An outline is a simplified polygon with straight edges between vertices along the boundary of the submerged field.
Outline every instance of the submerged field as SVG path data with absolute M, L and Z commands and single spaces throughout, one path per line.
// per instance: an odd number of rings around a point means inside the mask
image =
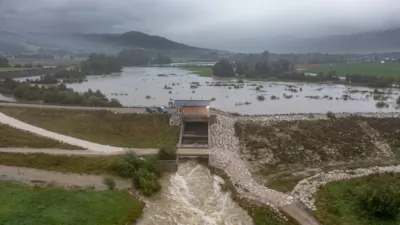
M 305 69 L 306 71 L 315 73 L 322 72 L 326 74 L 331 71 L 336 71 L 336 74 L 340 76 L 345 76 L 348 74 L 356 74 L 372 76 L 395 77 L 400 77 L 400 63 L 380 63 L 358 62 L 352 63 L 351 62 L 347 63 L 321 64 L 309 64 L 298 65 L 298 69 Z
M 105 191 L 83 190 L 64 189 L 51 187 L 43 188 L 33 188 L 26 186 L 5 182 L 0 182 L 0 197 L 1 201 L 0 208 L 0 224 L 15 225 L 26 225 L 37 224 L 44 225 L 57 224 L 80 225 L 84 224 L 89 225 L 124 225 L 128 223 L 133 223 L 140 217 L 143 206 L 139 200 L 125 192 L 119 191 Z
M 120 114 L 108 111 L 70 110 L 46 109 L 20 108 L 0 108 L 0 111 L 10 116 L 36 126 L 58 133 L 93 142 L 108 145 L 130 148 L 150 148 L 173 147 L 177 144 L 179 132 L 179 127 L 174 127 L 169 125 L 169 118 L 163 115 L 145 114 Z
M 75 146 L 65 143 L 60 142 L 52 139 L 36 135 L 32 133 L 20 130 L 4 124 L 0 124 L 0 148 L 45 148 L 66 149 L 73 150 L 82 149 L 81 147 Z
M 400 118 L 375 118 L 349 117 L 343 118 L 320 120 L 282 121 L 270 122 L 236 122 L 235 127 L 236 134 L 240 140 L 242 158 L 246 158 L 252 172 L 268 187 L 282 191 L 291 191 L 298 181 L 322 171 L 327 171 L 338 168 L 345 168 L 364 167 L 394 163 L 398 160 L 396 156 L 399 151 L 400 129 Z
M 211 67 L 197 66 L 193 66 L 189 67 L 182 67 L 180 68 L 189 71 L 190 71 L 203 77 L 211 77 L 213 76 L 213 72 Z

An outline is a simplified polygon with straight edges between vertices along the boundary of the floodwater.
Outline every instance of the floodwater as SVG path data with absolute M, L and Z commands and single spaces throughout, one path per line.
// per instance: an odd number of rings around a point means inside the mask
M 99 89 L 110 98 L 116 98 L 125 106 L 166 106 L 170 101 L 178 99 L 203 99 L 208 100 L 215 98 L 211 103 L 212 107 L 225 111 L 246 114 L 275 114 L 298 113 L 324 113 L 328 111 L 337 112 L 385 112 L 400 111 L 397 107 L 396 100 L 399 96 L 400 89 L 379 89 L 385 92 L 392 92 L 386 101 L 389 105 L 380 109 L 375 106 L 377 102 L 373 98 L 373 88 L 328 84 L 257 81 L 245 81 L 243 88 L 236 89 L 228 86 L 208 86 L 214 82 L 228 83 L 237 81 L 226 79 L 216 79 L 209 77 L 202 77 L 176 67 L 125 67 L 122 73 L 104 76 L 88 76 L 88 82 L 66 85 L 77 91 L 83 92 L 89 89 L 95 90 Z M 198 82 L 200 86 L 191 89 L 191 82 Z M 256 98 L 261 95 L 266 99 L 262 102 Z M 255 85 L 264 86 L 258 92 Z M 271 100 L 271 96 L 277 96 L 278 100 Z M 343 95 L 348 95 L 348 100 L 344 100 Z M 162 73 L 169 76 L 157 76 Z M 292 92 L 294 88 L 298 92 Z M 166 86 L 172 89 L 165 89 Z M 5 97 L 0 96 L 0 100 Z M 18 78 L 22 80 L 27 78 Z
M 215 225 L 249 225 L 253 224 L 251 217 L 231 199 L 230 192 L 226 192 L 222 191 L 220 186 L 224 181 L 218 176 L 211 175 L 209 170 L 205 167 L 194 162 L 186 162 L 179 165 L 178 171 L 170 176 L 169 179 L 164 179 L 162 193 L 157 197 L 151 201 L 151 205 L 144 213 L 141 220 L 136 224 L 141 225 L 184 225 L 188 224 Z
M 387 101 L 389 107 L 380 108 L 375 107 L 376 102 L 372 97 L 371 93 L 348 93 L 353 90 L 373 92 L 372 88 L 359 87 L 340 85 L 274 82 L 260 81 L 246 81 L 243 88 L 237 89 L 224 86 L 207 86 L 211 82 L 230 82 L 230 80 L 218 80 L 208 77 L 202 77 L 178 68 L 168 67 L 127 67 L 119 74 L 104 76 L 88 76 L 88 81 L 80 84 L 69 84 L 68 86 L 78 91 L 87 91 L 90 87 L 93 91 L 99 89 L 109 97 L 116 98 L 125 106 L 166 106 L 169 101 L 177 99 L 207 99 L 216 98 L 211 104 L 212 107 L 229 112 L 235 112 L 247 114 L 305 113 L 324 113 L 328 111 L 337 112 L 390 112 L 396 110 L 396 100 L 399 95 L 399 89 L 391 89 L 392 93 Z M 256 86 L 249 86 L 252 84 L 263 85 L 262 91 L 255 91 Z M 288 85 L 293 85 L 298 92 L 292 92 L 288 90 Z M 200 86 L 196 88 L 190 88 L 192 82 L 199 82 Z M 342 99 L 343 94 L 352 96 L 347 101 Z M 262 101 L 257 100 L 258 95 L 263 95 L 266 99 Z M 270 100 L 272 94 L 280 98 L 277 100 Z M 306 96 L 319 96 L 318 100 Z M 292 95 L 292 98 L 284 98 L 284 94 L 288 96 Z M 158 74 L 166 74 L 169 76 L 158 76 Z M 165 85 L 173 89 L 164 89 Z M 252 104 L 245 105 L 246 101 Z M 385 92 L 390 91 L 386 88 Z

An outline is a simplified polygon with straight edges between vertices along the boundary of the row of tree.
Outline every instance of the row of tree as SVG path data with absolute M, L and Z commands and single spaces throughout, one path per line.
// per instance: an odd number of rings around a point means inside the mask
M 72 89 L 67 87 L 63 84 L 47 87 L 43 86 L 31 85 L 8 78 L 0 82 L 0 93 L 5 94 L 12 95 L 18 99 L 33 101 L 41 101 L 45 103 L 55 104 L 70 105 L 90 106 L 109 107 L 122 107 L 118 100 L 114 99 L 109 100 L 105 95 L 98 90 L 95 92 L 89 89 L 87 92 L 82 93 L 76 92 Z
M 145 66 L 153 64 L 157 65 L 164 64 L 169 64 L 172 62 L 171 58 L 160 53 L 158 53 L 156 57 L 153 57 L 152 54 L 144 50 L 140 49 L 125 49 L 118 53 L 118 58 L 123 66 Z
M 226 77 L 239 76 L 243 76 L 251 78 L 262 77 L 276 77 L 281 75 L 281 74 L 293 71 L 293 66 L 289 61 L 285 59 L 281 59 L 276 61 L 270 62 L 268 52 L 265 52 L 257 57 L 250 55 L 242 60 L 243 61 L 238 61 L 233 64 L 227 59 L 222 59 L 217 62 L 213 67 L 213 72 L 214 76 Z
M 122 68 L 122 65 L 120 61 L 117 57 L 109 56 L 104 55 L 106 54 L 99 54 L 93 53 L 95 54 L 90 54 L 87 60 L 82 61 L 80 66 L 81 72 L 87 75 L 97 75 L 108 74 L 116 72 L 121 72 Z

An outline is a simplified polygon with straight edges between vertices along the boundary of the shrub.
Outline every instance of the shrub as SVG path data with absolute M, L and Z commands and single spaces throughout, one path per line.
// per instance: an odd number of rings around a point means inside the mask
M 145 169 L 141 168 L 135 173 L 135 174 L 132 179 L 133 186 L 138 189 L 142 190 L 142 191 L 145 196 L 149 196 L 158 191 L 162 188 L 157 178 L 156 174 L 153 173 Z
M 391 219 L 393 220 L 396 219 L 400 209 L 400 190 L 394 187 L 389 184 L 385 184 L 385 186 L 378 188 L 370 188 L 366 191 L 359 197 L 361 206 L 368 214 L 378 218 Z
M 272 95 L 270 98 L 271 100 L 275 100 L 278 99 L 276 96 Z
M 335 119 L 336 117 L 336 116 L 333 112 L 329 111 L 326 113 L 327 118 L 330 119 Z
M 103 179 L 103 183 L 109 188 L 107 189 L 114 190 L 115 186 L 116 186 L 116 182 L 115 182 L 114 178 L 113 178 L 110 176 L 104 176 Z
M 376 103 L 376 107 L 379 108 L 387 107 L 389 105 L 386 103 L 381 101 Z
M 158 159 L 161 160 L 175 160 L 177 156 L 176 153 L 176 149 L 172 149 L 163 148 L 159 149 L 158 154 Z
M 399 96 L 396 102 L 399 106 L 400 104 L 400 98 Z
M 122 158 L 118 168 L 119 174 L 124 177 L 132 177 L 132 182 L 134 187 L 141 190 L 145 196 L 149 196 L 154 193 L 160 190 L 161 186 L 159 183 L 158 179 L 161 175 L 161 171 L 159 167 L 157 167 L 156 162 L 156 158 L 152 157 L 147 158 L 143 158 L 138 156 L 133 152 L 129 152 Z M 167 150 L 160 150 L 164 158 Z
M 264 101 L 265 99 L 266 98 L 262 95 L 258 95 L 260 96 L 257 96 L 257 99 L 260 101 Z

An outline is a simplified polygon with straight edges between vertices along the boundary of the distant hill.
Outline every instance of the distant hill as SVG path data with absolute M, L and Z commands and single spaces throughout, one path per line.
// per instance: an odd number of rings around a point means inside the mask
M 296 38 L 292 37 L 275 39 L 265 44 L 266 49 L 268 49 L 272 52 L 310 52 L 333 53 L 355 53 L 388 52 L 400 51 L 400 29 L 394 29 L 392 30 L 386 30 L 362 33 L 343 35 L 336 35 L 314 38 Z
M 131 31 L 126 33 L 120 34 L 89 34 L 83 35 L 89 40 L 93 40 L 111 44 L 114 45 L 126 47 L 131 47 L 135 48 L 137 47 L 149 49 L 170 50 L 208 50 L 206 49 L 199 48 L 172 41 L 163 37 L 151 35 L 136 31 Z
M 25 45 L 28 44 L 34 46 L 48 48 L 60 48 L 68 50 L 77 51 L 77 50 L 89 52 L 104 52 L 115 53 L 124 48 L 141 48 L 159 51 L 178 51 L 201 52 L 209 51 L 208 49 L 198 48 L 173 41 L 163 37 L 150 35 L 137 31 L 133 31 L 121 34 L 93 34 L 71 33 L 12 33 L 0 31 L 0 50 L 15 52 L 12 50 L 24 51 Z

